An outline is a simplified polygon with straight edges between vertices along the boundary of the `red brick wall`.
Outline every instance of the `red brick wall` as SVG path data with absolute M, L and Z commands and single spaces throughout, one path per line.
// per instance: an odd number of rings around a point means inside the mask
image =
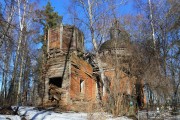
M 134 89 L 133 90 L 134 86 L 134 85 L 136 81 L 136 79 L 132 77 L 130 77 L 125 73 L 122 71 L 118 71 L 120 75 L 119 74 L 119 79 L 116 79 L 115 72 L 116 71 L 107 71 L 105 72 L 105 76 L 106 76 L 111 79 L 111 81 L 110 86 L 111 84 L 110 88 L 111 86 L 111 90 L 113 85 L 118 85 L 118 90 L 122 93 L 128 94 L 132 94 Z
M 49 35 L 48 40 L 49 38 L 49 49 L 58 48 L 60 48 L 60 27 L 56 27 L 58 28 L 50 29 L 49 30 Z
M 74 30 L 72 26 L 64 26 L 63 29 L 62 42 L 62 49 L 68 50 L 69 48 L 70 46 L 71 48 L 70 44 L 70 42 L 72 46 L 74 41 L 73 40 L 73 30 Z
M 72 55 L 71 62 L 72 63 L 71 66 L 71 74 L 70 91 L 70 98 L 73 100 L 78 100 L 82 99 L 87 101 L 91 100 L 95 100 L 95 93 L 96 85 L 95 81 L 92 77 L 92 67 L 85 61 L 79 58 L 75 55 Z M 80 93 L 80 80 L 84 80 L 84 86 L 85 84 L 84 89 L 85 87 L 84 91 L 84 95 Z
M 84 39 L 83 34 L 80 30 L 73 26 L 65 25 L 67 26 L 63 26 L 63 32 L 64 33 L 60 33 L 60 26 L 58 26 L 55 28 L 53 28 L 49 29 L 48 35 L 49 43 L 49 49 L 60 48 L 60 44 L 62 46 L 62 50 L 67 51 L 69 48 L 70 46 L 70 49 L 75 49 L 80 51 L 83 52 L 84 48 Z M 60 43 L 61 39 L 60 41 L 60 35 L 62 34 L 62 43 Z

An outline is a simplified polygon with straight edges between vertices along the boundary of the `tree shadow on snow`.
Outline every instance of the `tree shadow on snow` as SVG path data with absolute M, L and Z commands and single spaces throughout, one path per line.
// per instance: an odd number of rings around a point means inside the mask
M 50 115 L 52 114 L 48 112 L 50 110 L 45 110 L 43 111 L 42 111 L 34 115 L 31 120 L 35 120 L 38 116 L 47 112 L 47 115 L 46 113 L 42 118 L 42 120 L 48 115 Z

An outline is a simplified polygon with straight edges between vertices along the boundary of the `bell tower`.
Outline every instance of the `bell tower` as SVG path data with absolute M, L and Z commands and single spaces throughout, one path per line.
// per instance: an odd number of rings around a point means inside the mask
M 58 23 L 58 26 L 54 28 L 50 28 L 48 31 L 48 39 L 47 48 L 47 52 L 49 52 L 54 49 L 62 49 L 62 40 L 63 30 L 63 26 L 61 22 L 59 25 Z
M 48 30 L 48 35 L 47 52 L 50 57 L 53 54 L 58 55 L 60 53 L 66 53 L 72 51 L 76 51 L 78 53 L 83 53 L 84 51 L 84 36 L 82 32 L 77 28 L 74 26 L 68 25 L 64 25 L 61 23 L 55 27 Z

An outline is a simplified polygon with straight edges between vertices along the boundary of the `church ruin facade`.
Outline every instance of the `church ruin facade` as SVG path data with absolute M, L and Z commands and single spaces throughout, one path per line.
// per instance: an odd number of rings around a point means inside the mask
M 77 101 L 84 101 L 95 100 L 95 82 L 93 76 L 92 77 L 93 71 L 91 65 L 81 58 L 84 52 L 84 37 L 82 32 L 75 27 L 74 26 L 64 25 L 61 24 L 55 28 L 52 28 L 48 30 L 48 37 L 47 54 L 48 52 L 47 60 L 47 64 L 48 68 L 46 74 L 45 98 L 46 102 L 55 100 L 60 102 L 62 104 L 72 104 L 72 102 Z
M 127 69 L 127 65 L 126 63 L 131 55 L 131 53 L 128 49 L 130 39 L 125 31 L 120 30 L 116 24 L 111 28 L 110 33 L 111 38 L 100 46 L 99 52 L 103 67 L 106 79 L 105 83 L 102 82 L 97 64 L 95 59 L 91 53 L 85 53 L 84 48 L 84 36 L 82 32 L 74 26 L 60 24 L 56 27 L 48 30 L 47 57 L 47 68 L 45 84 L 45 96 L 44 101 L 47 103 L 51 103 L 55 100 L 58 104 L 65 105 L 72 105 L 76 103 L 91 102 L 95 103 L 99 100 L 103 100 L 106 101 L 106 97 L 109 92 L 113 89 L 114 85 L 118 86 L 117 90 L 127 96 L 133 96 L 136 90 L 135 86 L 136 82 L 136 78 L 130 75 L 129 71 Z M 118 66 L 123 69 L 118 70 L 113 66 Z M 103 91 L 103 86 L 107 87 L 106 91 Z M 116 72 L 120 72 L 117 77 Z

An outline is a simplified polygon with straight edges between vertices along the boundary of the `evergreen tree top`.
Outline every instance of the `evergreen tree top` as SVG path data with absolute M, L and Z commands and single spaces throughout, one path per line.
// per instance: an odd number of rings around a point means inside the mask
M 45 19 L 46 23 L 46 27 L 47 29 L 50 28 L 57 26 L 58 23 L 59 25 L 62 21 L 62 16 L 59 16 L 57 12 L 54 11 L 54 9 L 49 1 L 48 2 L 46 6 L 45 5 L 45 10 L 43 12 Z

